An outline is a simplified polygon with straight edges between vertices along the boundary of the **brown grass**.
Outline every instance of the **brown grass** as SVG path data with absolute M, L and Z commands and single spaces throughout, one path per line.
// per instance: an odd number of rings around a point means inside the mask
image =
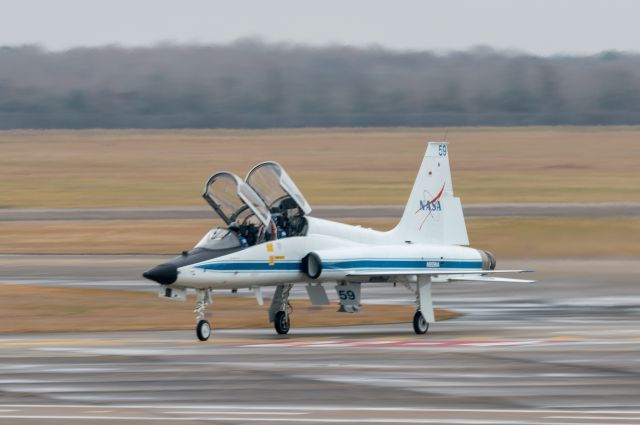
M 75 253 L 98 254 L 140 253 L 178 255 L 182 250 L 190 249 L 216 222 L 205 220 L 150 220 L 146 221 L 86 221 L 0 222 L 0 253 L 40 253 L 63 254 Z M 545 257 L 615 256 L 640 256 L 640 244 L 637 237 L 640 233 L 640 217 L 585 218 L 571 217 L 507 217 L 503 218 L 468 218 L 467 223 L 471 246 L 494 252 L 500 258 Z M 396 222 L 388 220 L 350 221 L 381 230 L 389 230 Z
M 0 332 L 30 332 L 143 330 L 193 329 L 195 320 L 192 309 L 195 302 L 190 296 L 186 303 L 158 298 L 152 293 L 144 293 L 95 289 L 80 289 L 9 285 L 1 285 L 0 293 Z M 337 305 L 314 307 L 305 300 L 292 300 L 293 307 L 292 326 L 307 327 L 410 322 L 416 308 L 410 306 L 390 305 L 366 305 L 362 312 L 356 314 L 336 313 Z M 214 327 L 222 329 L 270 327 L 267 316 L 268 302 L 263 306 L 258 306 L 255 300 L 242 297 L 217 297 L 208 310 L 208 318 Z M 454 312 L 438 309 L 435 316 L 439 320 L 445 320 L 460 316 Z
M 200 195 L 203 182 L 213 172 L 224 169 L 243 176 L 253 164 L 269 159 L 280 161 L 292 176 L 312 205 L 327 204 L 401 204 L 405 202 L 428 140 L 442 139 L 444 129 L 344 129 L 328 130 L 305 129 L 301 130 L 224 131 L 220 130 L 156 131 L 119 130 L 53 131 L 0 131 L 0 207 L 83 207 L 204 205 Z M 465 203 L 490 202 L 557 202 L 640 201 L 640 127 L 528 127 L 524 128 L 462 128 L 448 130 L 455 188 Z
M 640 257 L 640 217 L 587 218 L 575 217 L 510 217 L 506 218 L 472 218 L 467 220 L 469 236 L 473 247 L 489 250 L 501 258 L 607 257 Z

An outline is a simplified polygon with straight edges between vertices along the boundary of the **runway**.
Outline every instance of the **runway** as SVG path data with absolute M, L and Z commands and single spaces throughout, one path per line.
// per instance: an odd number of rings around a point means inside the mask
M 63 221 L 86 220 L 154 220 L 165 219 L 175 220 L 184 219 L 211 219 L 214 213 L 205 206 L 200 207 L 140 208 L 50 208 L 0 209 L 0 221 Z M 465 217 L 555 216 L 559 217 L 576 216 L 598 217 L 621 216 L 640 216 L 640 203 L 608 202 L 603 203 L 540 203 L 468 204 L 464 205 Z M 404 205 L 370 205 L 364 206 L 350 205 L 321 205 L 313 207 L 312 216 L 320 218 L 333 219 L 377 218 L 395 218 L 401 217 Z
M 405 325 L 338 328 L 298 329 L 288 338 L 275 337 L 269 330 L 218 331 L 213 341 L 199 344 L 188 332 L 144 332 L 18 336 L 4 336 L 0 341 L 2 364 L 0 419 L 3 423 L 91 423 L 143 421 L 149 423 L 216 421 L 227 423 L 444 423 L 455 424 L 500 423 L 529 424 L 632 423 L 640 422 L 638 352 L 640 341 L 636 318 L 545 317 L 534 320 L 468 318 L 435 325 L 427 337 L 415 337 Z
M 540 270 L 533 276 L 541 281 L 534 285 L 441 285 L 434 290 L 435 305 L 464 312 L 463 318 L 433 324 L 427 336 L 414 336 L 408 318 L 406 324 L 325 328 L 295 328 L 295 314 L 290 336 L 277 337 L 271 329 L 216 330 L 211 341 L 200 344 L 191 331 L 79 333 L 8 335 L 0 336 L 0 422 L 4 424 L 217 422 L 233 424 L 270 423 L 346 423 L 547 424 L 640 424 L 640 297 L 637 289 L 640 266 L 635 259 L 592 259 L 522 260 L 503 261 L 501 267 L 525 266 Z M 147 256 L 124 258 L 117 256 L 0 256 L 0 274 L 24 278 L 18 283 L 109 287 L 133 290 L 156 290 L 132 274 L 159 258 Z M 373 284 L 362 292 L 366 302 L 412 302 L 412 295 L 401 288 Z

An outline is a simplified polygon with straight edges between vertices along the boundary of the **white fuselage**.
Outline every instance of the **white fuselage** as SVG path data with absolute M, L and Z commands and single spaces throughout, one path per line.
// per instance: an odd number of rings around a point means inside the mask
M 220 289 L 253 287 L 301 282 L 322 282 L 358 279 L 349 278 L 352 273 L 383 272 L 390 270 L 400 270 L 405 272 L 444 269 L 482 270 L 482 257 L 476 249 L 458 246 L 418 243 L 400 240 L 393 231 L 381 232 L 370 229 L 308 217 L 309 228 L 306 236 L 285 238 L 259 244 L 228 255 L 179 268 L 175 286 Z M 310 253 L 316 254 L 322 263 L 322 274 L 316 279 L 310 278 L 301 267 L 302 259 Z

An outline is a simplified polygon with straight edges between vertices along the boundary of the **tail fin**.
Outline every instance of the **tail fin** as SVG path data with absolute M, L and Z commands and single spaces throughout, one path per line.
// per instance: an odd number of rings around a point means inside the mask
M 432 243 L 458 245 L 468 245 L 469 243 L 460 199 L 453 196 L 453 191 L 449 163 L 448 146 L 447 142 L 429 142 L 427 150 L 400 222 L 392 231 L 396 237 L 406 241 L 421 243 Z

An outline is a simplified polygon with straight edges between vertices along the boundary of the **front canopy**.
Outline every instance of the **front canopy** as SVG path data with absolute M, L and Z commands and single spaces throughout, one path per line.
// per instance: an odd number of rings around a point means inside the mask
M 269 209 L 265 203 L 248 184 L 244 182 L 237 176 L 229 172 L 220 172 L 211 176 L 205 185 L 204 190 L 203 197 L 219 215 L 224 222 L 228 225 L 234 222 L 243 222 L 253 215 L 266 226 L 269 225 L 270 219 Z

